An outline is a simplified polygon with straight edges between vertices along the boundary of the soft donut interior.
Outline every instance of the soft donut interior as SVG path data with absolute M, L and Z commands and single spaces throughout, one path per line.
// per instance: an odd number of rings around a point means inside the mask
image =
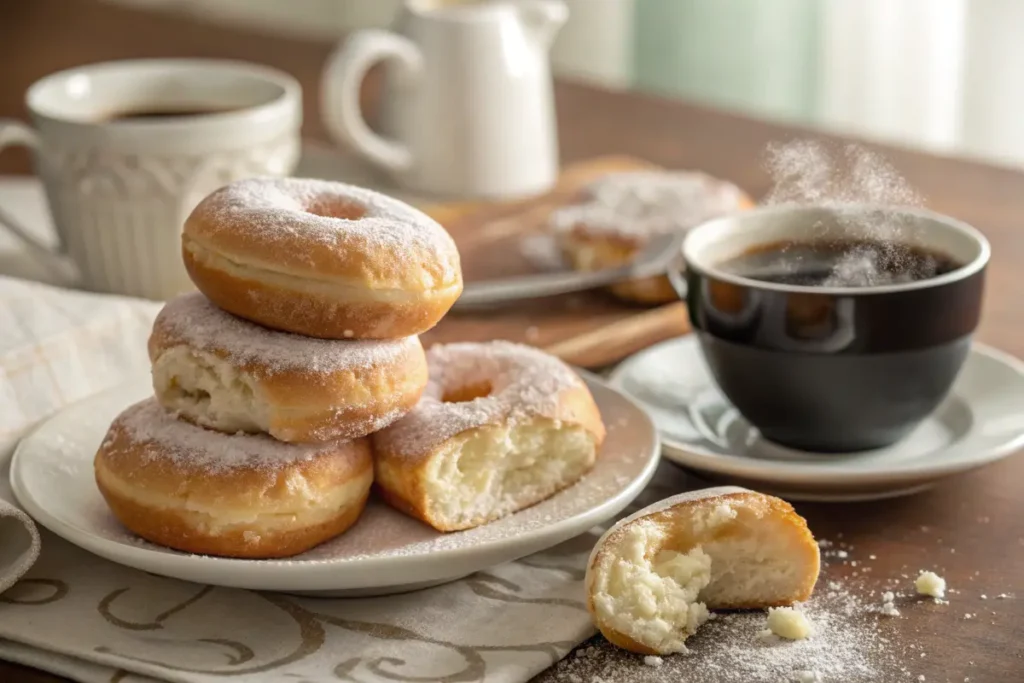
M 594 464 L 597 448 L 594 436 L 579 426 L 569 426 L 544 417 L 513 424 L 491 425 L 470 430 L 452 439 L 431 458 L 426 467 L 424 482 L 428 504 L 427 516 L 449 530 L 462 529 L 494 519 L 543 500 L 574 482 Z
M 599 575 L 593 600 L 598 617 L 611 628 L 658 652 L 667 653 L 681 651 L 686 638 L 708 619 L 708 608 L 698 600 L 699 592 L 710 584 L 712 558 L 698 546 L 684 553 L 666 549 L 667 531 L 661 525 L 641 523 L 627 529 L 615 548 L 615 557 Z
M 210 353 L 195 351 L 182 345 L 163 351 L 153 364 L 154 389 L 162 405 L 183 415 L 195 423 L 224 432 L 264 432 L 269 430 L 268 405 L 260 399 L 251 377 L 239 372 L 229 363 Z
M 752 504 L 741 498 L 729 498 L 678 505 L 625 525 L 620 533 L 609 537 L 590 570 L 594 573 L 588 584 L 597 620 L 658 654 L 685 650 L 684 642 L 708 617 L 708 608 L 772 607 L 806 599 L 817 577 L 819 565 L 817 548 L 804 523 L 793 524 L 794 513 L 782 514 L 760 503 Z

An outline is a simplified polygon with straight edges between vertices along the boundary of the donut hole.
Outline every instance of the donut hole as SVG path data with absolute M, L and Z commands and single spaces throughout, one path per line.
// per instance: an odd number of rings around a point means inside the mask
M 477 383 L 464 385 L 448 389 L 443 393 L 442 401 L 446 403 L 463 403 L 490 396 L 493 391 L 493 387 L 490 381 L 484 381 Z
M 358 203 L 341 199 L 337 197 L 325 197 L 316 198 L 304 208 L 306 212 L 317 216 L 345 220 L 358 220 L 366 216 L 366 207 Z

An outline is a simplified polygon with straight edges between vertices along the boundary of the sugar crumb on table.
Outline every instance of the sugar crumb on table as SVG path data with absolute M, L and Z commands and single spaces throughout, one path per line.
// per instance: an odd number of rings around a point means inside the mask
M 920 594 L 930 596 L 937 599 L 944 598 L 946 587 L 946 583 L 944 579 L 933 572 L 929 571 L 922 571 L 915 581 L 915 585 L 916 591 Z
M 558 663 L 550 673 L 539 680 L 572 683 L 577 679 L 588 683 L 597 680 L 631 683 L 651 682 L 691 683 L 713 681 L 717 683 L 750 683 L 754 681 L 791 682 L 853 683 L 911 679 L 918 674 L 912 668 L 917 658 L 910 656 L 912 637 L 890 638 L 875 608 L 846 584 L 833 581 L 831 590 L 820 590 L 801 608 L 815 625 L 812 637 L 804 640 L 762 639 L 758 637 L 765 624 L 764 611 L 718 613 L 718 618 L 707 622 L 687 641 L 688 651 L 684 654 L 663 657 L 660 666 L 645 666 L 643 659 L 616 648 L 602 639 Z M 803 671 L 818 677 L 799 678 Z

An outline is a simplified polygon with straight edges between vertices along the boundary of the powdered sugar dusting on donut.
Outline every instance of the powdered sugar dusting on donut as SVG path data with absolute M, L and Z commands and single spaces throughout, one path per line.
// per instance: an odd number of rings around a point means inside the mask
M 550 224 L 555 231 L 564 232 L 577 230 L 592 234 L 636 241 L 655 235 L 678 230 L 687 230 L 705 221 L 740 209 L 746 196 L 735 184 L 695 171 L 632 171 L 612 173 L 604 176 L 584 188 L 581 202 L 557 210 L 550 216 Z
M 560 391 L 583 385 L 582 380 L 562 361 L 533 347 L 501 341 L 487 343 L 458 343 L 434 346 L 426 352 L 430 375 L 427 387 L 418 404 L 410 413 L 388 428 L 373 436 L 379 446 L 396 455 L 414 456 L 427 452 L 460 433 L 481 426 L 551 414 L 557 410 Z M 489 394 L 469 401 L 445 402 L 444 397 L 466 387 L 490 386 Z
M 242 434 L 230 435 L 208 430 L 177 419 L 162 408 L 156 400 L 151 398 L 129 407 L 114 420 L 112 430 L 120 426 L 136 444 L 146 444 L 139 449 L 144 459 L 167 458 L 181 465 L 189 465 L 213 472 L 233 469 L 241 467 L 267 469 L 307 460 L 339 450 L 339 444 L 335 442 L 316 444 L 294 444 L 279 442 L 267 436 Z
M 312 241 L 334 248 L 357 251 L 369 257 L 384 250 L 400 254 L 412 248 L 443 267 L 443 280 L 455 279 L 459 270 L 457 251 L 449 234 L 430 217 L 400 201 L 365 188 L 324 180 L 292 178 L 251 178 L 229 184 L 204 199 L 194 211 L 207 217 L 207 231 L 242 231 L 272 248 L 276 246 L 293 252 L 297 240 Z M 360 218 L 350 219 L 310 213 L 310 207 L 345 202 L 361 207 L 364 213 Z M 401 260 L 384 264 L 380 267 L 400 267 Z
M 234 316 L 218 308 L 199 293 L 181 295 L 167 303 L 157 317 L 154 328 L 196 350 L 225 353 L 228 361 L 238 365 L 252 364 L 251 372 L 269 376 L 282 371 L 302 370 L 317 373 L 331 373 L 346 370 L 369 369 L 392 364 L 402 356 L 415 350 L 421 344 L 416 336 L 395 340 L 323 340 L 269 329 Z

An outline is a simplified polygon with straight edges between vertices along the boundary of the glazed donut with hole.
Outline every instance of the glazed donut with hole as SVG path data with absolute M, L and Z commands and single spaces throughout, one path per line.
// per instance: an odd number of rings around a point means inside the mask
M 267 329 L 222 311 L 199 293 L 191 293 L 169 301 L 157 316 L 149 342 L 154 391 L 161 404 L 187 421 L 227 433 L 264 432 L 284 442 L 314 442 L 363 436 L 391 424 L 414 406 L 427 383 L 427 368 L 423 348 L 415 335 L 395 340 L 338 341 L 318 339 Z
M 694 171 L 639 170 L 610 173 L 585 186 L 576 202 L 553 212 L 548 220 L 567 260 L 575 270 L 592 271 L 621 267 L 634 260 L 653 237 L 672 232 L 685 231 L 715 217 L 753 207 L 754 203 L 744 192 L 731 183 Z M 667 277 L 659 276 L 618 283 L 611 286 L 611 291 L 622 299 L 649 304 L 670 302 L 678 298 Z
M 431 218 L 402 202 L 365 189 L 334 182 L 288 178 L 258 178 L 234 182 L 203 199 L 186 220 L 182 237 L 183 259 L 189 275 L 199 290 L 224 310 L 265 326 L 307 336 L 335 339 L 393 339 L 418 334 L 435 326 L 463 291 L 458 250 L 448 233 Z
M 593 465 L 606 432 L 597 407 L 585 383 L 562 361 L 535 348 L 506 342 L 482 343 L 460 343 L 435 346 L 427 351 L 430 380 L 417 406 L 402 419 L 373 436 L 376 480 L 385 501 L 443 532 L 475 527 L 537 503 L 578 481 Z
M 148 541 L 184 552 L 256 559 L 294 556 L 338 535 L 355 523 L 365 505 L 373 480 L 372 455 L 368 439 L 312 444 L 283 444 L 263 435 L 230 435 L 208 430 L 176 419 L 151 398 L 128 408 L 114 420 L 93 461 L 97 485 L 114 515 L 128 529 Z

